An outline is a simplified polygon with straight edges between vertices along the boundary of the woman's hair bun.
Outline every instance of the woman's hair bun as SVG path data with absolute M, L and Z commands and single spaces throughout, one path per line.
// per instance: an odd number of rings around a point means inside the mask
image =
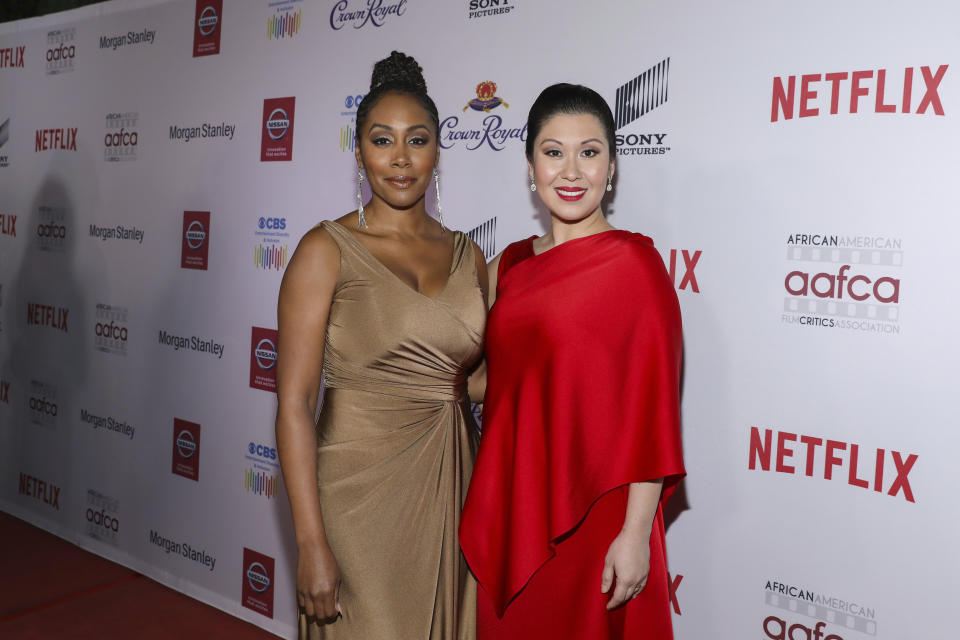
M 392 51 L 390 56 L 379 61 L 374 66 L 371 81 L 370 91 L 395 89 L 426 94 L 427 88 L 422 69 L 415 59 L 400 52 Z

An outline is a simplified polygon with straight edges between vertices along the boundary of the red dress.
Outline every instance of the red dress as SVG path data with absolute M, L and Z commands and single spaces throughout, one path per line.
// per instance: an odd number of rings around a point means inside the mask
M 672 639 L 662 508 L 684 471 L 679 431 L 679 385 L 682 345 L 679 305 L 662 261 L 649 237 L 615 229 L 564 243 L 535 256 L 531 239 L 511 244 L 501 255 L 496 298 L 486 326 L 487 387 L 480 448 L 461 520 L 460 539 L 463 552 L 481 587 L 478 596 L 478 640 L 554 638 Z M 651 566 L 647 585 L 638 597 L 610 613 L 604 609 L 611 593 L 599 593 L 603 562 L 609 546 L 623 526 L 629 483 L 665 478 L 650 540 Z

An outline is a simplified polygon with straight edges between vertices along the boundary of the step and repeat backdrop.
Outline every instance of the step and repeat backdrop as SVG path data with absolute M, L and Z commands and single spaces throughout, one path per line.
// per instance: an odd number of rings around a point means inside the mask
M 684 440 L 689 476 L 671 504 L 668 533 L 672 603 L 677 638 L 898 640 L 954 638 L 959 510 L 954 456 L 960 447 L 955 397 L 958 230 L 960 7 L 948 2 L 707 3 L 511 0 L 119 0 L 0 27 L 0 509 L 284 637 L 294 637 L 296 549 L 274 441 L 277 290 L 301 234 L 320 221 L 355 209 L 354 125 L 374 62 L 397 48 L 418 58 L 441 113 L 441 189 L 447 226 L 469 231 L 490 257 L 512 241 L 548 229 L 549 217 L 526 187 L 525 114 L 540 89 L 559 80 L 586 83 L 605 96 L 615 111 L 618 145 L 616 188 L 605 205 L 613 225 L 653 236 L 677 289 L 685 321 Z

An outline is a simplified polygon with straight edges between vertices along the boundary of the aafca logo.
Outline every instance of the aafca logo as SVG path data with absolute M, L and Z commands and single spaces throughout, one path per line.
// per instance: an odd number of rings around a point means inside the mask
M 182 268 L 202 270 L 207 270 L 208 264 L 210 225 L 210 211 L 184 211 L 183 220 L 181 263 Z
M 267 617 L 273 618 L 274 567 L 275 563 L 273 558 L 244 547 L 243 552 L 242 601 L 242 605 Z
M 668 85 L 670 58 L 668 57 L 617 88 L 613 107 L 616 130 L 617 155 L 622 156 L 653 155 L 664 155 L 670 150 L 665 141 L 667 134 L 623 129 L 664 103 L 668 100 Z
M 261 153 L 260 161 L 292 161 L 292 153 L 294 129 L 294 119 L 295 97 L 264 99 Z
M 220 47 L 221 21 L 223 0 L 197 0 L 194 25 L 193 57 L 197 57 L 220 54 Z
M 47 32 L 45 57 L 46 75 L 55 75 L 74 71 L 77 53 L 76 40 L 76 28 L 64 28 Z
M 118 541 L 120 530 L 120 521 L 119 517 L 120 503 L 117 499 L 92 489 L 87 489 L 87 500 L 84 515 L 86 524 L 85 528 L 87 535 L 93 538 L 116 545 Z
M 68 235 L 67 216 L 64 208 L 41 205 L 38 209 L 38 220 L 35 232 L 37 247 L 41 251 L 64 252 Z
M 200 435 L 201 425 L 175 417 L 173 433 L 172 473 L 197 481 L 199 480 Z
M 252 327 L 250 378 L 250 387 L 273 392 L 276 392 L 276 371 L 278 334 L 277 330 L 256 327 Z
M 115 112 L 106 115 L 106 132 L 104 138 L 104 160 L 110 162 L 129 161 L 136 160 L 139 134 L 137 128 L 138 112 Z
M 128 334 L 128 308 L 108 304 L 98 303 L 95 310 L 94 345 L 97 350 L 115 355 L 127 355 Z
M 30 423 L 45 427 L 55 427 L 60 413 L 57 390 L 56 386 L 41 381 L 31 380 L 29 384 L 28 403 L 28 412 Z
M 876 611 L 854 599 L 842 598 L 774 580 L 768 580 L 764 587 L 764 601 L 766 605 L 778 610 L 762 620 L 761 627 L 765 638 L 772 640 L 854 640 L 849 631 L 856 632 L 856 638 L 862 635 L 877 636 Z
M 781 318 L 782 323 L 804 328 L 835 329 L 884 335 L 900 335 L 901 310 L 900 306 L 901 284 L 900 275 L 904 258 L 902 240 L 885 236 L 793 233 L 787 237 L 786 248 L 787 267 L 783 282 L 784 294 Z
M 465 113 L 469 110 L 485 114 L 479 122 L 467 115 L 461 116 L 454 115 L 444 118 L 440 123 L 439 145 L 446 150 L 461 144 L 470 151 L 486 148 L 501 152 L 509 145 L 526 142 L 527 131 L 525 122 L 522 126 L 513 126 L 504 123 L 504 118 L 494 110 L 501 106 L 506 110 L 510 105 L 498 94 L 498 86 L 494 81 L 486 80 L 475 86 L 475 96 L 460 110 Z

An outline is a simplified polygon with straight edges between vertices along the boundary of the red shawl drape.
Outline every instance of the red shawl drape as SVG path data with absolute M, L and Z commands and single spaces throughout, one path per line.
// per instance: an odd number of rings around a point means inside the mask
M 553 547 L 585 518 L 592 504 L 608 491 L 630 483 L 665 478 L 661 506 L 684 473 L 679 427 L 679 386 L 682 349 L 681 320 L 677 298 L 661 258 L 648 237 L 615 229 L 564 243 L 540 255 L 533 256 L 531 239 L 511 245 L 502 256 L 497 298 L 488 319 L 486 341 L 488 380 L 484 405 L 481 443 L 461 521 L 460 542 L 468 563 L 500 615 L 538 569 L 554 555 Z

